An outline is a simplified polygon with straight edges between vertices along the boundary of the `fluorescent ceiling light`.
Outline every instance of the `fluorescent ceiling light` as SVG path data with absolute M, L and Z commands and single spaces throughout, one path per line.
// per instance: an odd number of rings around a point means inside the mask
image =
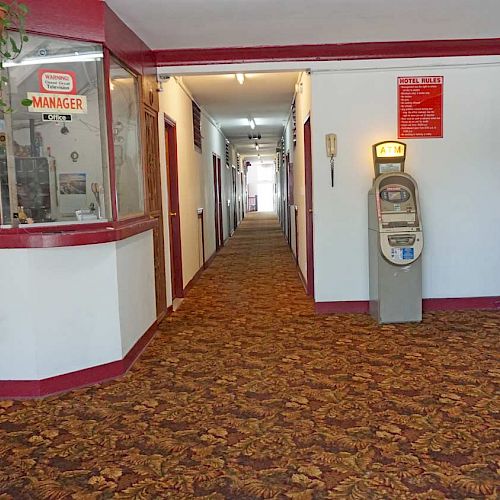
M 245 75 L 242 73 L 238 73 L 235 75 L 238 82 L 242 85 L 244 83 L 245 79 Z
M 248 122 L 251 129 L 254 130 L 255 128 L 255 121 L 253 119 L 249 119 Z
M 103 58 L 103 53 L 96 51 L 82 54 L 78 53 L 56 56 L 24 58 L 18 62 L 10 61 L 3 62 L 3 67 L 11 67 L 44 64 L 49 64 L 73 62 L 82 62 L 99 60 Z

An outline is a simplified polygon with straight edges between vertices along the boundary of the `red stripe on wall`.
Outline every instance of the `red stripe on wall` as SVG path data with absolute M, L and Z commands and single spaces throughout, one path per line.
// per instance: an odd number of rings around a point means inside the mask
M 344 60 L 404 58 L 460 56 L 500 55 L 500 38 L 489 38 L 485 39 L 428 40 L 416 41 L 364 42 L 336 44 L 239 47 L 196 48 L 178 49 L 162 49 L 154 51 L 157 66 L 173 66 L 252 62 Z

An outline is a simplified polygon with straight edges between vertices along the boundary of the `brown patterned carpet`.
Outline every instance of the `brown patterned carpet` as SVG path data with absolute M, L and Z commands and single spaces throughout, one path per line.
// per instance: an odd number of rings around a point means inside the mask
M 316 316 L 297 276 L 292 257 L 274 218 L 250 215 L 189 294 L 179 310 L 162 323 L 160 331 L 133 369 L 119 380 L 38 401 L 0 402 L 0 499 L 196 498 L 217 499 L 423 499 L 498 498 L 500 462 L 499 403 L 498 395 L 500 311 L 426 314 L 423 324 L 378 326 L 366 315 Z

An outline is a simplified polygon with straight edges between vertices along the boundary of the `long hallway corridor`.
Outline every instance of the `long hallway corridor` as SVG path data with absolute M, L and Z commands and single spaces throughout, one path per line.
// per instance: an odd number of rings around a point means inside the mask
M 165 320 L 156 336 L 129 373 L 120 379 L 39 401 L 0 401 L 0 499 L 130 498 L 188 498 L 227 499 L 290 498 L 300 499 L 453 498 L 496 498 L 499 437 L 494 418 L 499 409 L 494 386 L 499 382 L 498 351 L 500 312 L 426 313 L 423 324 L 377 326 L 368 315 L 316 315 L 299 279 L 292 256 L 274 216 L 250 213 L 188 294 L 179 310 Z

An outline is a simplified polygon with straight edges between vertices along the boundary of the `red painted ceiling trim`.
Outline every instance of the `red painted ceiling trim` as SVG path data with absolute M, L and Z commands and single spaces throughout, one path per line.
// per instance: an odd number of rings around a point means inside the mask
M 122 61 L 139 74 L 154 72 L 155 62 L 154 54 L 146 44 L 101 0 L 42 0 L 23 0 L 29 9 L 26 21 L 26 29 L 30 33 L 93 42 L 103 44 Z
M 66 0 L 62 2 L 58 0 L 24 0 L 23 2 L 28 8 L 28 14 L 26 20 L 26 28 L 30 32 L 47 35 L 53 35 L 68 38 L 104 43 L 105 39 L 104 26 L 104 14 L 105 4 L 100 0 Z
M 48 248 L 77 246 L 106 243 L 123 240 L 154 228 L 157 223 L 155 219 L 143 218 L 113 223 L 72 225 L 68 226 L 22 227 L 15 229 L 0 229 L 0 249 L 13 248 Z
M 229 63 L 285 61 L 357 60 L 370 59 L 411 58 L 461 56 L 500 55 L 500 38 L 480 39 L 432 40 L 388 42 L 368 42 L 337 44 L 237 47 L 211 48 L 168 49 L 154 50 L 157 66 L 175 66 Z

